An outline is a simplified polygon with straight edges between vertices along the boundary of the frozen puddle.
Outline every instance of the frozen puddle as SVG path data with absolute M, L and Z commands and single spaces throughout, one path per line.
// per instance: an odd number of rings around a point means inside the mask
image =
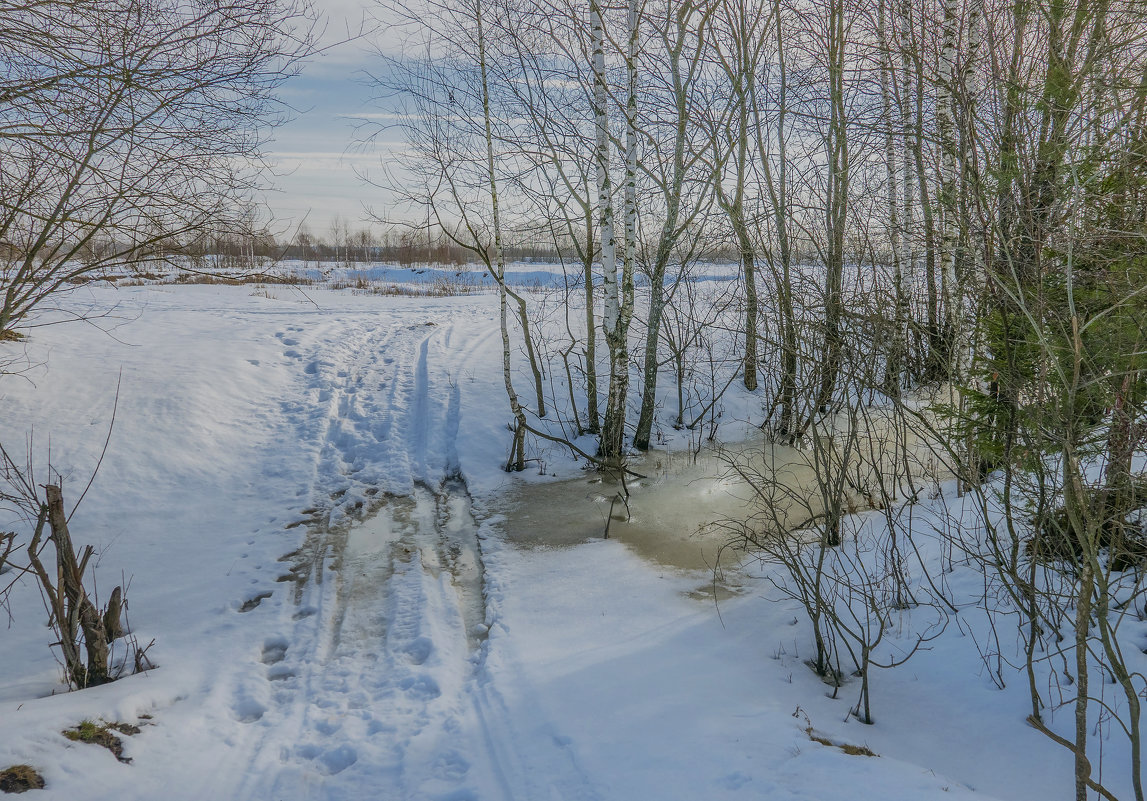
M 661 566 L 687 571 L 708 571 L 708 578 L 692 595 L 706 598 L 738 590 L 737 567 L 747 555 L 738 545 L 740 522 L 745 521 L 757 531 L 781 536 L 806 525 L 825 509 L 816 477 L 814 448 L 783 447 L 760 438 L 689 453 L 650 452 L 630 462 L 629 467 L 646 478 L 629 477 L 623 485 L 616 477 L 593 471 L 572 479 L 545 483 L 518 483 L 507 494 L 506 521 L 502 524 L 507 540 L 524 547 L 567 547 L 606 537 L 618 539 L 638 555 Z M 873 507 L 882 476 L 888 494 L 902 498 L 919 492 L 940 473 L 926 441 L 894 424 L 890 415 L 877 413 L 860 423 L 862 434 L 850 457 L 843 495 L 849 512 Z M 915 479 L 906 478 L 896 465 L 910 464 Z M 845 427 L 847 420 L 831 420 L 827 426 Z
M 614 477 L 594 471 L 572 479 L 543 483 L 517 484 L 507 493 L 505 521 L 501 525 L 508 541 L 522 547 L 568 547 L 606 537 L 620 541 L 642 557 L 665 567 L 698 573 L 699 584 L 695 594 L 705 597 L 736 592 L 737 578 L 724 570 L 739 565 L 744 553 L 728 546 L 730 534 L 721 521 L 744 516 L 755 505 L 753 490 L 724 466 L 716 453 L 707 451 L 694 460 L 692 455 L 650 454 L 630 466 L 648 478 L 629 477 L 624 485 Z M 715 570 L 722 580 L 713 581 Z

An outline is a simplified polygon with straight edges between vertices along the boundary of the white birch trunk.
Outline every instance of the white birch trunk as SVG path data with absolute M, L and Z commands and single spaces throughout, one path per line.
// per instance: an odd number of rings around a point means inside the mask
M 971 232 L 972 265 L 965 282 L 968 291 L 961 294 L 971 298 L 972 308 L 963 312 L 959 324 L 957 377 L 964 380 L 970 375 L 976 351 L 982 347 L 982 330 L 978 318 L 978 308 L 986 283 L 984 251 L 983 242 L 977 240 L 975 232 Z M 968 152 L 964 154 L 964 158 L 972 161 L 973 170 L 964 169 L 964 176 L 971 175 L 978 180 L 978 169 L 975 165 L 977 105 L 980 88 L 976 65 L 983 38 L 983 12 L 977 5 L 970 10 L 968 29 L 968 54 L 962 69 L 961 82 L 966 98 L 965 124 L 967 131 Z M 968 194 L 977 196 L 981 194 L 978 186 L 964 189 Z M 978 388 L 986 392 L 986 386 Z
M 606 215 L 602 215 L 601 229 L 603 261 L 606 273 L 605 335 L 610 354 L 611 372 L 607 406 L 599 449 L 600 454 L 607 462 L 620 463 L 623 456 L 629 376 L 628 331 L 633 312 L 634 298 L 634 275 L 636 256 L 636 180 L 637 158 L 636 103 L 636 77 L 638 9 L 637 0 L 630 0 L 628 5 L 626 62 L 627 86 L 625 115 L 626 135 L 624 198 L 624 244 L 621 283 L 619 288 L 616 273 L 616 251 L 613 241 L 613 204 L 609 204 L 608 229 Z M 600 8 L 595 2 L 590 8 L 597 13 L 594 19 L 595 105 L 599 103 L 598 114 L 598 151 L 609 147 L 605 115 L 604 32 L 601 25 Z M 607 240 L 609 244 L 608 256 L 613 260 L 612 269 L 607 263 Z
M 631 315 L 631 296 L 636 257 L 636 213 L 637 134 L 636 127 L 637 56 L 638 38 L 637 21 L 638 13 L 637 0 L 628 0 L 628 40 L 626 57 L 627 79 L 626 125 L 626 151 L 624 197 L 624 246 L 622 302 L 623 307 L 628 306 Z
M 615 334 L 620 316 L 618 288 L 612 188 L 609 171 L 610 153 L 604 47 L 604 24 L 600 2 L 591 0 L 589 9 L 591 30 L 594 85 L 593 107 L 596 135 L 595 160 L 598 190 L 598 216 L 604 294 L 603 329 L 608 337 Z
M 893 282 L 895 305 L 893 341 L 890 349 L 888 371 L 885 382 L 888 391 L 899 394 L 906 344 L 905 340 L 907 319 L 905 304 L 903 268 L 904 256 L 900 226 L 897 152 L 893 132 L 892 86 L 894 79 L 890 39 L 887 30 L 886 0 L 878 0 L 878 34 L 880 53 L 880 80 L 882 111 L 885 124 L 884 141 L 887 189 L 886 194 L 889 211 L 888 229 L 893 263 Z
M 941 269 L 941 300 L 944 311 L 944 339 L 948 343 L 949 379 L 958 381 L 960 377 L 955 374 L 956 350 L 954 346 L 959 318 L 958 308 L 960 300 L 956 274 L 956 253 L 958 241 L 958 214 L 956 172 L 957 150 L 953 110 L 953 84 L 957 51 L 957 13 L 956 0 L 943 0 L 943 22 L 937 98 L 936 119 L 941 151 L 941 185 L 940 189 L 941 229 L 940 265 Z
M 901 261 L 904 277 L 911 293 L 917 277 L 915 267 L 917 256 L 913 240 L 914 234 L 914 198 L 913 190 L 915 179 L 911 151 L 913 138 L 911 93 L 912 87 L 912 69 L 910 53 L 911 41 L 910 34 L 912 22 L 910 0 L 897 0 L 898 17 L 896 28 L 896 37 L 900 59 L 900 84 L 899 88 L 900 128 L 903 141 L 902 184 L 903 213 L 901 221 L 902 243 L 902 256 Z

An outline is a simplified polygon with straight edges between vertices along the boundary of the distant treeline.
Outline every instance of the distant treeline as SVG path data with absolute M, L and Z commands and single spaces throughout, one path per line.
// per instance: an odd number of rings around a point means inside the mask
M 381 262 L 400 264 L 473 264 L 481 261 L 475 252 L 454 243 L 440 233 L 427 237 L 425 231 L 391 230 L 380 232 L 365 228 L 354 231 L 333 227 L 329 235 L 321 236 L 311 233 L 304 226 L 286 243 L 267 233 L 211 237 L 197 242 L 182 253 L 188 256 L 214 256 L 220 266 L 241 266 L 252 261 L 282 260 L 350 264 Z M 564 261 L 577 262 L 579 258 L 573 245 L 561 247 L 524 237 L 518 241 L 504 244 L 505 256 L 509 261 L 552 263 Z M 705 261 L 736 261 L 739 252 L 732 246 L 716 246 L 708 249 L 704 256 Z
M 267 230 L 235 231 L 204 233 L 182 241 L 174 237 L 161 245 L 152 241 L 147 257 L 138 259 L 137 267 L 147 270 L 147 264 L 163 260 L 183 265 L 189 260 L 205 269 L 248 269 L 278 261 L 291 261 L 354 264 L 382 262 L 405 265 L 422 264 L 464 265 L 481 262 L 475 252 L 454 243 L 441 234 L 426 236 L 424 231 L 391 230 L 380 233 L 368 228 L 352 231 L 347 227 L 332 230 L 328 236 L 314 235 L 304 227 L 289 237 L 276 236 Z M 580 258 L 572 245 L 558 247 L 551 243 L 533 241 L 528 236 L 503 246 L 508 261 L 550 263 L 577 262 Z M 74 250 L 82 262 L 96 264 L 110 261 L 109 255 L 130 251 L 130 244 L 110 239 L 92 241 Z M 736 261 L 739 254 L 735 247 L 715 243 L 700 254 L 700 261 L 716 262 Z M 6 243 L 0 243 L 0 258 L 14 263 L 25 256 Z M 645 248 L 639 247 L 638 263 L 644 262 Z

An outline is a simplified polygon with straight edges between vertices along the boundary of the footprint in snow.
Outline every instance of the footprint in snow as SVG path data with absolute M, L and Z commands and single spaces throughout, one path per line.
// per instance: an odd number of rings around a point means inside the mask
M 233 715 L 238 722 L 246 724 L 257 722 L 262 718 L 266 710 L 263 704 L 249 696 L 241 694 L 237 697 L 232 705 L 232 711 Z
M 433 649 L 433 644 L 429 638 L 423 637 L 419 637 L 404 647 L 404 649 L 411 664 L 416 665 L 421 665 L 425 663 Z
M 314 744 L 308 744 L 298 748 L 296 752 L 300 757 L 317 762 L 319 771 L 326 775 L 334 775 L 341 772 L 355 763 L 358 755 L 355 749 L 347 745 L 341 745 L 333 749 L 325 750 Z
M 249 612 L 259 606 L 263 600 L 271 597 L 273 593 L 269 591 L 263 591 L 247 598 L 239 604 L 238 611 L 241 613 Z
M 478 801 L 479 797 L 472 789 L 464 788 L 449 793 L 439 797 L 440 801 Z
M 341 772 L 352 765 L 357 761 L 357 752 L 351 747 L 346 745 L 342 745 L 324 753 L 319 760 L 330 776 Z
M 341 724 L 336 720 L 328 718 L 319 721 L 315 723 L 315 729 L 321 734 L 325 736 L 331 736 L 341 730 Z
M 404 678 L 398 686 L 409 695 L 416 698 L 424 700 L 430 700 L 438 697 L 442 694 L 436 681 L 431 677 L 427 675 Z
M 295 677 L 295 673 L 284 665 L 273 665 L 268 671 L 267 677 L 269 681 L 275 682 L 280 681 L 285 681 Z
M 274 665 L 284 660 L 288 649 L 288 644 L 285 638 L 279 637 L 267 639 L 264 643 L 261 660 L 265 665 Z
M 398 731 L 395 726 L 376 719 L 372 719 L 368 722 L 367 731 L 368 735 L 373 736 L 385 733 L 392 733 Z
M 449 750 L 439 756 L 434 764 L 435 773 L 438 778 L 453 781 L 458 781 L 468 773 L 471 763 L 456 751 Z

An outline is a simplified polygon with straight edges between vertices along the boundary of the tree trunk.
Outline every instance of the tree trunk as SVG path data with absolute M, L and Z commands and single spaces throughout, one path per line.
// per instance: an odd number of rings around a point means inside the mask
M 744 279 L 746 300 L 745 311 L 745 332 L 744 385 L 747 390 L 754 391 L 758 388 L 758 295 L 756 285 L 756 273 L 755 256 L 742 213 L 737 234 L 740 244 L 741 263 Z
M 738 242 L 745 289 L 745 349 L 743 373 L 743 384 L 748 391 L 755 391 L 758 386 L 758 329 L 758 298 L 756 284 L 756 259 L 744 212 L 744 175 L 747 166 L 749 126 L 748 114 L 749 88 L 746 84 L 752 78 L 744 72 L 753 69 L 752 65 L 742 64 L 741 86 L 739 102 L 737 195 L 735 200 L 736 212 L 733 223 Z
M 832 404 L 839 372 L 843 363 L 843 345 L 841 329 L 844 258 L 844 238 L 848 207 L 849 175 L 850 171 L 844 90 L 844 68 L 845 26 L 843 0 L 833 0 L 829 7 L 828 61 L 830 117 L 826 141 L 828 165 L 828 179 L 825 210 L 826 254 L 826 275 L 824 291 L 824 344 L 816 406 L 821 412 L 827 412 Z
M 772 209 L 777 245 L 775 257 L 771 262 L 775 290 L 780 340 L 780 371 L 777 402 L 779 417 L 773 429 L 773 436 L 781 442 L 792 442 L 801 430 L 797 407 L 798 358 L 797 331 L 791 273 L 792 253 L 789 231 L 790 221 L 787 144 L 788 80 L 785 46 L 783 35 L 781 0 L 774 0 L 773 13 L 777 71 L 776 123 L 775 128 L 777 172 L 774 179 L 764 132 L 766 128 L 755 93 L 756 84 L 750 77 L 750 92 L 754 114 L 754 123 L 758 133 L 758 156 L 766 181 L 766 189 Z
M 511 351 L 509 339 L 507 289 L 505 282 L 505 258 L 501 235 L 501 221 L 494 158 L 493 139 L 485 46 L 484 22 L 482 0 L 476 0 L 476 21 L 478 37 L 478 48 L 487 157 L 488 179 L 494 234 L 495 265 L 494 276 L 499 288 L 499 309 L 500 329 L 503 347 L 503 377 L 514 420 L 513 438 L 505 469 L 509 471 L 520 471 L 524 469 L 524 439 L 526 431 L 525 415 L 513 386 L 510 355 Z M 524 331 L 529 340 L 528 326 Z
M 912 357 L 909 325 L 913 315 L 911 298 L 915 295 L 916 269 L 918 258 L 915 242 L 915 217 L 914 212 L 915 162 L 911 155 L 914 148 L 912 104 L 913 81 L 911 33 L 912 29 L 911 0 L 897 0 L 897 22 L 895 34 L 898 45 L 901 72 L 898 99 L 900 119 L 899 130 L 902 141 L 902 257 L 903 278 L 908 286 L 905 295 L 904 333 L 905 339 L 905 368 L 907 373 L 919 375 L 919 361 Z
M 630 0 L 628 15 L 626 126 L 625 218 L 624 227 L 625 240 L 621 286 L 618 286 L 616 249 L 611 185 L 609 179 L 609 147 L 604 49 L 604 25 L 599 2 L 592 0 L 590 6 L 595 88 L 594 107 L 597 126 L 597 161 L 602 262 L 605 276 L 605 305 L 603 329 L 610 356 L 610 382 L 602 433 L 599 443 L 599 455 L 608 463 L 620 463 L 623 456 L 628 388 L 628 329 L 633 310 L 633 276 L 636 254 L 636 91 L 637 9 L 636 0 Z
M 1092 588 L 1094 578 L 1089 561 L 1085 557 L 1080 579 L 1080 589 L 1076 604 L 1075 628 L 1076 674 L 1075 731 L 1075 756 L 1074 761 L 1075 801 L 1087 801 L 1088 780 L 1091 776 L 1091 766 L 1086 754 L 1088 737 L 1089 674 L 1087 641 L 1091 618 Z
M 900 16 L 902 52 L 906 70 L 911 69 L 906 76 L 905 94 L 911 94 L 911 103 L 907 96 L 901 101 L 905 103 L 905 130 L 912 170 L 906 169 L 905 194 L 906 200 L 914 192 L 921 211 L 922 235 L 924 250 L 924 279 L 926 298 L 925 352 L 921 354 L 923 363 L 923 374 L 929 378 L 936 378 L 943 373 L 942 344 L 939 337 L 939 301 L 936 277 L 936 250 L 934 217 L 926 167 L 924 125 L 925 116 L 924 69 L 921 38 L 915 32 L 910 0 L 900 2 Z M 912 231 L 912 210 L 906 201 L 905 230 Z M 909 179 L 908 172 L 913 173 L 915 188 Z
M 651 276 L 651 294 L 644 354 L 642 402 L 633 442 L 635 447 L 641 450 L 647 450 L 650 444 L 656 397 L 658 362 L 658 347 L 660 327 L 665 305 L 664 278 L 664 266 L 658 271 L 656 264 Z
M 891 46 L 886 23 L 886 0 L 878 0 L 878 35 L 880 51 L 880 81 L 882 112 L 885 121 L 884 144 L 887 188 L 886 194 L 889 211 L 888 229 L 891 249 L 895 311 L 893 323 L 894 328 L 888 352 L 884 384 L 884 392 L 894 398 L 899 398 L 902 379 L 906 346 L 907 307 L 903 274 L 903 256 L 899 214 L 898 162 L 893 132 L 892 85 L 895 79 L 892 65 Z
M 500 282 L 508 295 L 515 302 L 519 324 L 522 329 L 523 337 L 527 353 L 527 360 L 532 374 L 536 397 L 537 411 L 537 416 L 543 419 L 546 415 L 546 408 L 544 398 L 544 388 L 543 379 L 531 333 L 526 301 L 518 294 L 504 285 L 504 258 L 502 258 L 500 271 L 503 277 Z M 500 241 L 500 230 L 498 236 Z
M 70 537 L 61 488 L 56 485 L 47 485 L 45 489 L 48 513 L 48 521 L 57 556 L 58 576 L 57 592 L 62 596 L 65 619 L 59 621 L 62 639 L 73 639 L 78 632 L 83 636 L 87 656 L 86 665 L 77 660 L 78 654 L 74 654 L 65 663 L 71 679 L 76 687 L 81 688 L 100 685 L 110 681 L 108 662 L 109 652 L 107 635 L 103 620 L 89 598 L 83 584 L 83 575 L 93 551 L 89 545 L 78 558 Z
M 585 289 L 586 342 L 585 351 L 586 396 L 587 404 L 587 433 L 596 434 L 600 432 L 600 417 L 598 405 L 598 382 L 596 360 L 596 334 L 593 265 L 595 249 L 593 239 L 592 225 L 587 220 L 587 244 L 583 266 Z
M 958 213 L 956 171 L 957 152 L 953 108 L 954 97 L 953 86 L 956 65 L 957 29 L 956 0 L 943 0 L 943 21 L 939 76 L 937 92 L 936 120 L 941 152 L 940 186 L 941 240 L 940 254 L 941 298 L 944 319 L 939 336 L 943 343 L 943 356 L 945 360 L 944 377 L 958 381 L 960 377 L 952 374 L 953 360 L 956 356 L 954 346 L 961 317 L 959 308 L 961 301 L 956 275 L 956 252 L 958 241 Z
M 735 60 L 723 66 L 732 84 L 736 114 L 735 140 L 731 145 L 733 159 L 736 172 L 731 197 L 723 187 L 723 168 L 714 175 L 714 187 L 719 205 L 728 218 L 736 239 L 745 291 L 743 381 L 746 390 L 755 391 L 758 386 L 758 299 L 756 285 L 756 255 L 745 215 L 744 204 L 750 129 L 750 108 L 753 98 L 753 72 L 755 68 L 749 56 L 749 32 L 746 19 L 742 15 L 736 22 L 738 27 L 734 32 Z M 723 156 L 722 165 L 728 160 L 729 156 Z
M 686 174 L 685 149 L 691 117 L 687 81 L 682 75 L 680 60 L 684 39 L 684 26 L 693 4 L 688 3 L 678 13 L 678 38 L 669 51 L 670 78 L 673 86 L 676 123 L 674 131 L 672 175 L 665 192 L 666 216 L 661 229 L 652 270 L 650 275 L 651 289 L 643 368 L 643 389 L 641 409 L 634 437 L 634 446 L 642 450 L 649 448 L 656 400 L 658 357 L 661 323 L 665 305 L 664 279 L 678 233 L 682 191 Z

